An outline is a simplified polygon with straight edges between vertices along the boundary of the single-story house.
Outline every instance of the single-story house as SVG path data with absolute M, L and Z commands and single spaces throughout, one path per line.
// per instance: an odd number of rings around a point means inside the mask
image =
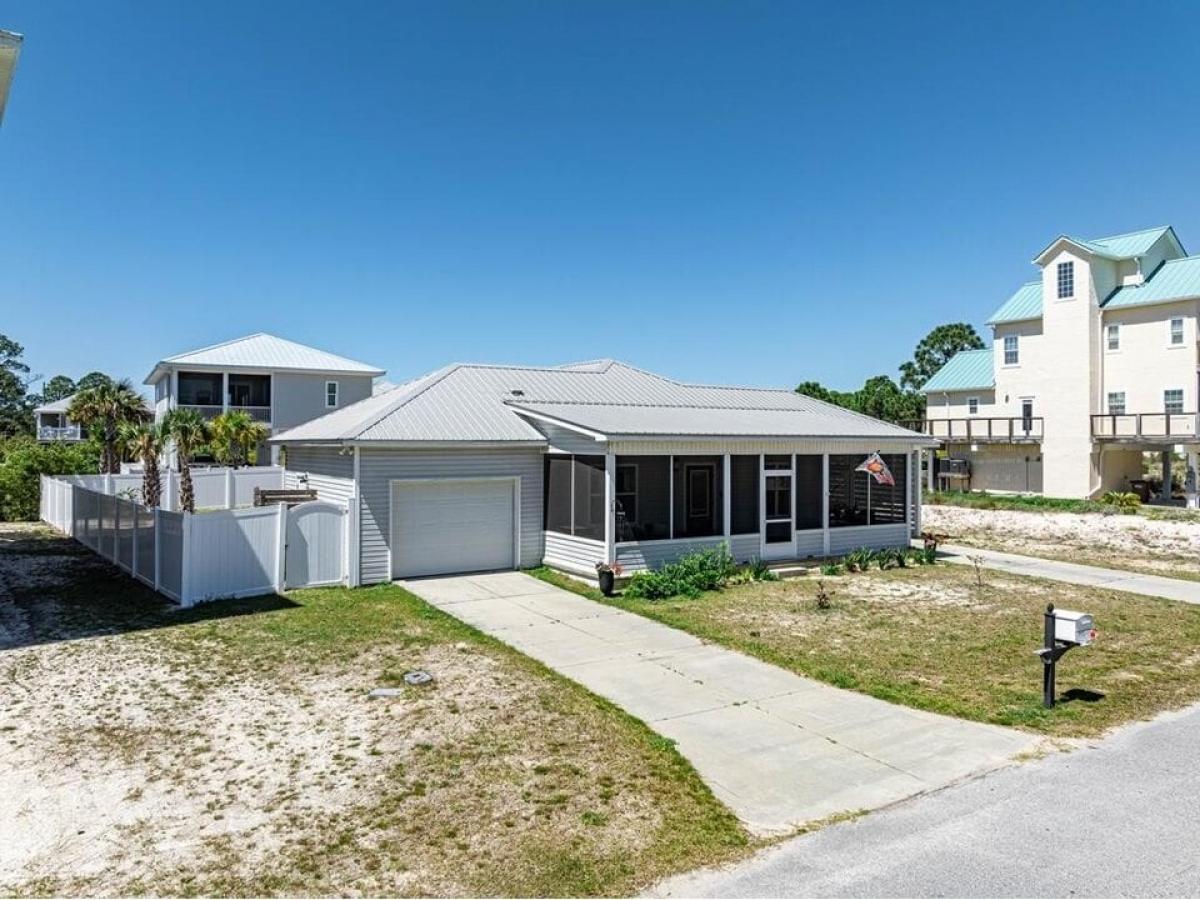
M 686 384 L 607 359 L 558 367 L 454 364 L 275 435 L 270 441 L 282 447 L 289 479 L 315 488 L 320 496 L 350 504 L 350 583 L 363 584 L 417 576 L 546 565 L 593 576 L 596 562 L 616 560 L 628 573 L 661 564 L 695 549 L 725 543 L 738 560 L 785 560 L 837 555 L 858 547 L 903 546 L 920 527 L 919 454 L 938 442 L 924 435 L 786 390 Z M 888 465 L 895 484 L 879 483 L 857 467 L 876 451 Z

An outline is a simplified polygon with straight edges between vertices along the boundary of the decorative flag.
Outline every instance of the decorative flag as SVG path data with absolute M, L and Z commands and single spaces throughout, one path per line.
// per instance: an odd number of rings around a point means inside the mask
M 869 457 L 856 467 L 855 471 L 865 472 L 871 475 L 877 483 L 894 486 L 895 480 L 890 470 L 878 452 L 873 452 Z

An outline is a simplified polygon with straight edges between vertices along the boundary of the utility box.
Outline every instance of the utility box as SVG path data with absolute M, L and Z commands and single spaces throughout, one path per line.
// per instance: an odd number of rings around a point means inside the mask
M 1056 640 L 1080 646 L 1086 646 L 1092 643 L 1096 635 L 1094 627 L 1093 618 L 1090 614 L 1061 609 L 1055 609 L 1053 613 L 1055 629 L 1054 636 Z

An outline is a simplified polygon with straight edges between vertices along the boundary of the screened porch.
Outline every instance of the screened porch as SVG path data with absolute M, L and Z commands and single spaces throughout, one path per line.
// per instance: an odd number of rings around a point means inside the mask
M 630 570 L 656 566 L 696 548 L 727 542 L 735 558 L 775 560 L 802 559 L 839 553 L 858 546 L 886 546 L 906 543 L 911 529 L 913 500 L 909 491 L 910 453 L 881 453 L 895 481 L 895 485 L 877 484 L 869 474 L 855 471 L 871 451 L 848 454 L 575 455 L 550 453 L 545 460 L 544 500 L 547 562 L 588 570 L 598 561 L 615 559 Z

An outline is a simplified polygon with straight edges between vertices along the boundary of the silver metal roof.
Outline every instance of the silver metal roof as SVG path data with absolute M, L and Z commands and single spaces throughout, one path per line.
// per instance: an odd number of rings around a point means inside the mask
M 540 416 L 603 435 L 829 437 L 877 437 L 928 442 L 925 436 L 786 390 L 685 384 L 610 360 L 552 368 L 456 364 L 273 437 L 276 443 L 331 442 L 546 442 L 536 425 Z
M 305 371 L 345 373 L 378 376 L 384 374 L 383 370 L 370 365 L 265 333 L 259 333 L 165 358 L 157 364 L 144 383 L 152 384 L 170 367 L 223 368 L 257 368 L 284 371 Z
M 66 413 L 72 399 L 76 395 L 72 394 L 58 400 L 39 406 L 34 409 L 34 413 Z

